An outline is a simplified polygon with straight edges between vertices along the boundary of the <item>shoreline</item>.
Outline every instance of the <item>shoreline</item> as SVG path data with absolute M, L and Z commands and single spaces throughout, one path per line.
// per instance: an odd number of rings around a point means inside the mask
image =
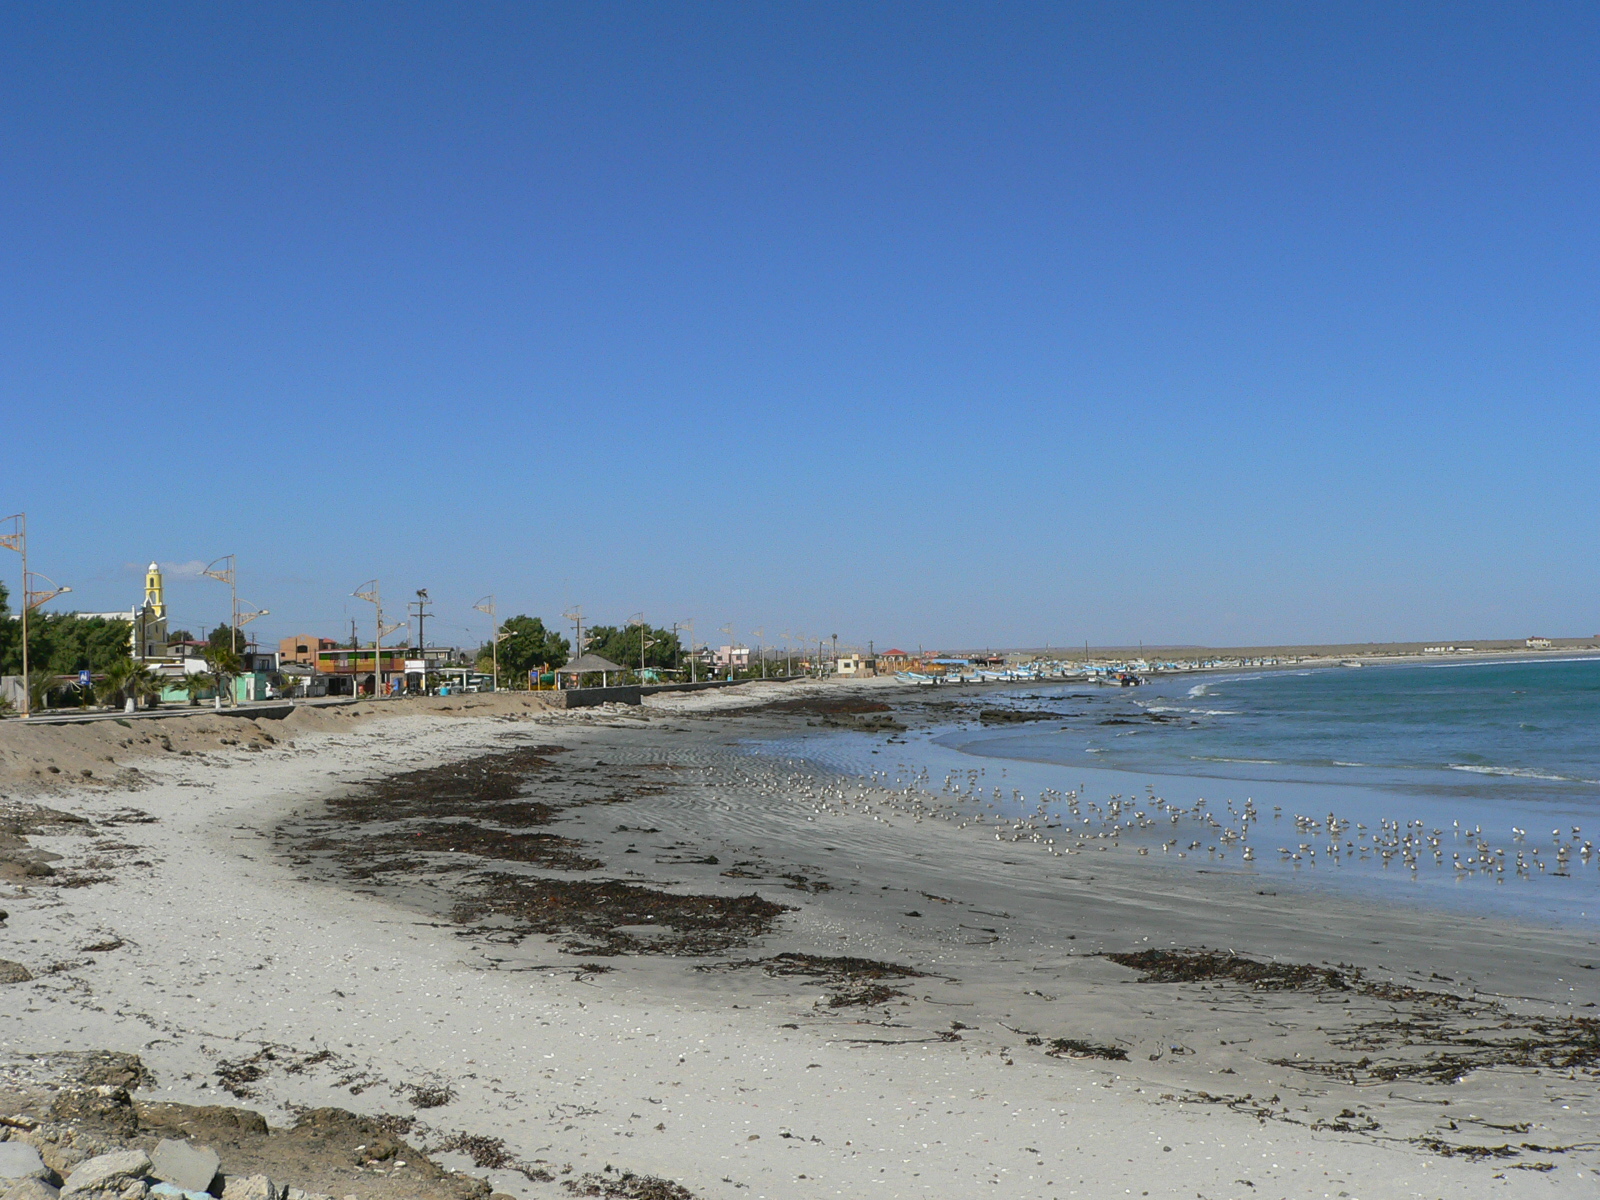
M 889 697 L 885 689 L 793 684 L 750 693 L 659 699 L 642 710 L 585 710 L 520 719 L 400 716 L 266 750 L 163 763 L 140 792 L 79 792 L 50 801 L 103 824 L 131 804 L 157 820 L 115 826 L 122 849 L 83 847 L 81 834 L 31 839 L 79 871 L 114 871 L 113 882 L 9 900 L 0 958 L 121 938 L 124 946 L 5 990 L 30 996 L 29 1009 L 0 1015 L 0 1046 L 12 1051 L 124 1049 L 143 1053 L 158 1079 L 152 1098 L 221 1103 L 215 1068 L 275 1046 L 330 1049 L 339 1068 L 268 1072 L 255 1087 L 270 1117 L 291 1104 L 342 1103 L 413 1112 L 431 1129 L 498 1139 L 557 1177 L 547 1186 L 506 1170 L 490 1173 L 497 1187 L 521 1196 L 563 1195 L 560 1170 L 608 1164 L 677 1180 L 695 1195 L 1097 1195 L 1116 1188 L 1237 1192 L 1239 1177 L 1284 1195 L 1403 1195 L 1496 1187 L 1510 1194 L 1583 1194 L 1598 1163 L 1591 1148 L 1541 1155 L 1520 1147 L 1580 1144 L 1594 1114 L 1593 1076 L 1556 1077 L 1540 1066 L 1470 1069 L 1461 1083 L 1359 1083 L 1266 1061 L 1355 1059 L 1315 1026 L 1446 1004 L 1319 987 L 1257 990 L 1227 979 L 1153 984 L 1099 954 L 1209 947 L 1345 972 L 1340 979 L 1414 991 L 1505 1018 L 1571 1021 L 1597 1001 L 1594 940 L 1580 933 L 1304 896 L 1272 896 L 1223 875 L 1178 880 L 1120 853 L 1058 859 L 958 832 L 931 814 L 934 800 L 748 754 L 740 742 L 784 728 L 803 732 L 809 714 L 750 711 L 787 698 Z M 406 895 L 404 890 L 470 888 L 485 859 L 440 848 L 398 888 L 372 877 L 337 880 L 298 848 L 309 837 L 368 837 L 394 820 L 335 829 L 321 797 L 354 796 L 376 775 L 558 742 L 544 786 L 557 797 L 589 779 L 614 792 L 620 775 L 668 781 L 622 799 L 584 801 L 540 828 L 606 865 L 590 873 L 492 865 L 545 877 L 610 879 L 674 895 L 757 895 L 788 908 L 767 931 L 711 955 L 562 953 L 555 936 L 478 929 L 448 918 L 454 897 Z M 901 996 L 834 1006 L 839 981 L 772 969 L 781 954 L 858 958 L 924 973 L 878 981 Z M 405 1101 L 421 1085 L 455 1090 L 451 1103 L 418 1111 Z M 1078 1057 L 1054 1041 L 1121 1049 L 1126 1059 Z M 1478 1162 L 1451 1145 L 1512 1148 Z M 1273 1051 L 1247 1048 L 1273 1021 Z M 1368 1055 L 1400 1061 L 1418 1052 L 1392 1047 Z

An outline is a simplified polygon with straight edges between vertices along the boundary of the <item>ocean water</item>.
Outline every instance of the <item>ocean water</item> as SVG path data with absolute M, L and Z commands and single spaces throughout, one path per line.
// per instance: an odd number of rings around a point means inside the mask
M 1126 699 L 1107 717 L 1102 694 L 1073 686 L 1043 690 L 1005 701 L 1009 708 L 1082 714 L 964 743 L 976 752 L 999 756 L 1075 762 L 1093 754 L 1099 767 L 1230 779 L 1357 784 L 1418 793 L 1499 799 L 1511 813 L 1518 804 L 1557 798 L 1577 805 L 1600 804 L 1600 657 L 1549 661 L 1416 664 L 1161 678 L 1144 688 L 1120 690 Z M 1103 703 L 1072 706 L 1074 693 Z
M 1058 847 L 1138 849 L 1170 868 L 1261 874 L 1287 886 L 1365 892 L 1419 904 L 1586 925 L 1600 914 L 1600 657 L 1173 675 L 1128 690 L 1079 684 L 937 690 L 931 697 L 981 701 L 989 720 L 977 720 L 971 705 L 952 710 L 960 719 L 898 739 L 845 732 L 785 742 L 783 751 L 899 787 L 909 783 L 949 798 L 959 811 L 1030 822 L 1020 836 L 1052 838 Z

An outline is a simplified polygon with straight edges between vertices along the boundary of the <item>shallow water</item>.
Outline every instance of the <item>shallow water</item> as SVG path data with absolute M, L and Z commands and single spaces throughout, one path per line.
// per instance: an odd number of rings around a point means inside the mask
M 830 732 L 768 744 L 765 749 L 810 760 L 831 769 L 941 796 L 958 821 L 992 830 L 995 817 L 1008 819 L 1002 835 L 1068 853 L 1137 852 L 1168 868 L 1252 873 L 1269 885 L 1360 892 L 1413 904 L 1587 925 L 1600 913 L 1600 852 L 1584 853 L 1600 823 L 1600 658 L 1559 661 L 1422 665 L 1168 678 L 1135 690 L 1068 685 L 1018 689 L 951 689 L 938 695 L 975 703 L 952 711 L 953 720 L 891 740 L 873 734 Z M 974 719 L 974 706 L 1050 715 L 1026 724 L 984 724 Z

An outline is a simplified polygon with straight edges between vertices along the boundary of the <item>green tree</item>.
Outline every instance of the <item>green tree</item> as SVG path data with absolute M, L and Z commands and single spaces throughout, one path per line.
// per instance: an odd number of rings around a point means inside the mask
M 206 639 L 208 647 L 212 649 L 227 649 L 233 652 L 236 647 L 241 648 L 245 646 L 246 642 L 242 631 L 236 631 L 228 623 L 221 623 L 208 634 Z
M 123 620 L 45 613 L 37 610 L 29 617 L 29 653 L 31 666 L 47 668 L 57 674 L 71 674 L 83 669 L 101 673 L 130 655 L 130 622 Z M 0 626 L 11 626 L 5 632 L 10 635 L 0 656 L 0 674 L 21 674 L 20 622 L 0 617 Z
M 4 583 L 0 581 L 0 674 L 20 675 L 21 658 L 20 621 L 11 619 L 9 605 L 9 591 Z
M 499 658 L 502 682 L 514 686 L 526 686 L 529 670 L 543 666 L 553 668 L 565 665 L 570 655 L 570 645 L 567 639 L 547 629 L 540 618 L 519 615 L 510 618 L 501 624 L 502 640 L 499 647 Z M 485 647 L 479 654 L 480 669 L 484 669 L 490 647 Z
M 641 663 L 641 639 L 644 643 L 644 666 L 660 669 L 669 669 L 675 666 L 680 650 L 678 636 L 670 630 L 633 625 L 623 627 L 597 626 L 593 628 L 589 651 L 600 655 L 630 670 L 637 671 Z

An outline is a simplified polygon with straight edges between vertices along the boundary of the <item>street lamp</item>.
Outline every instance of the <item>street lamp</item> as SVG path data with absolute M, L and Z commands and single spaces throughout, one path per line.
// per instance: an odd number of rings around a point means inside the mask
M 378 698 L 382 691 L 382 682 L 381 643 L 383 636 L 399 628 L 401 623 L 386 624 L 383 619 L 383 613 L 378 579 L 373 579 L 356 590 L 352 595 L 357 598 L 369 601 L 375 605 L 374 683 L 374 699 Z
M 230 628 L 230 649 L 237 655 L 237 632 L 239 624 L 239 609 L 236 587 L 236 557 L 230 554 L 214 561 L 202 570 L 201 574 L 227 584 L 230 588 L 231 600 L 230 610 L 232 617 Z M 225 567 L 218 566 L 225 563 Z
M 472 606 L 474 609 L 491 616 L 492 634 L 491 644 L 492 650 L 493 672 L 493 684 L 495 691 L 499 691 L 498 664 L 498 645 L 501 639 L 497 617 L 497 612 L 494 595 L 490 594 Z

